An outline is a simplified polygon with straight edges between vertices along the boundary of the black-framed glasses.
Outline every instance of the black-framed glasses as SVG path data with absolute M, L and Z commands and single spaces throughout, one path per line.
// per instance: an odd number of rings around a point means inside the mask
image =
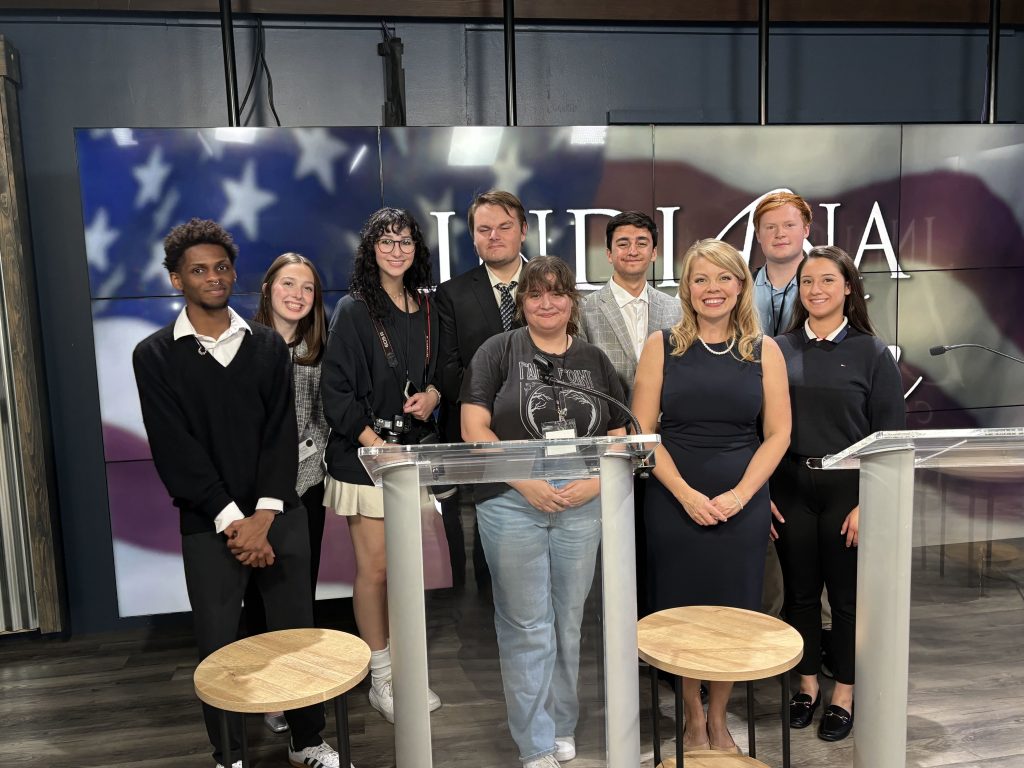
M 404 238 L 400 240 L 385 237 L 377 240 L 377 246 L 382 253 L 389 254 L 393 252 L 396 244 L 398 245 L 401 251 L 406 254 L 411 254 L 415 252 L 416 244 L 414 240 L 410 238 Z

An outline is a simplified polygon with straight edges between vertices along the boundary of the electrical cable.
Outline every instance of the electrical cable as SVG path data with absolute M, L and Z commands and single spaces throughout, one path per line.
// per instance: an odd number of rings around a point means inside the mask
M 277 112 L 274 101 L 272 76 L 265 55 L 266 49 L 265 38 L 265 34 L 261 18 L 257 16 L 257 24 L 260 34 L 260 57 L 267 82 L 267 95 L 269 105 L 278 127 L 281 127 L 281 121 Z

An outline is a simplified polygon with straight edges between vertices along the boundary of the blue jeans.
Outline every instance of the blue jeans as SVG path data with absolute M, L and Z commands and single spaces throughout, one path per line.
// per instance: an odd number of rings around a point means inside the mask
M 511 489 L 476 506 L 481 539 L 492 575 L 495 624 L 510 731 L 524 761 L 553 753 L 555 737 L 574 736 L 579 710 L 577 687 L 579 668 L 580 631 L 585 601 L 592 585 L 601 532 L 599 497 L 580 507 L 549 515 L 530 506 L 519 492 Z

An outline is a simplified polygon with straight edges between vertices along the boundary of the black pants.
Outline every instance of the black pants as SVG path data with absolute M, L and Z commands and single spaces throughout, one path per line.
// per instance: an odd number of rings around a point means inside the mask
M 455 494 L 440 502 L 443 525 L 448 546 L 453 582 L 453 586 L 460 587 L 465 584 L 466 556 L 465 541 L 462 520 L 462 508 L 466 494 L 466 486 L 459 486 Z M 475 580 L 479 589 L 486 590 L 490 585 L 490 575 L 479 533 L 479 527 L 474 514 L 473 563 Z
M 645 494 L 648 480 L 639 478 L 634 478 L 634 520 L 635 542 L 636 572 L 636 586 L 638 618 L 643 618 L 649 614 L 651 601 L 648 590 L 646 525 L 644 512 Z
M 320 482 L 309 488 L 301 497 L 302 506 L 306 509 L 310 551 L 310 572 L 311 594 L 314 601 L 320 564 L 325 523 L 324 490 L 324 483 Z M 239 636 L 250 636 L 268 631 L 268 627 L 263 601 L 255 579 L 250 579 L 245 593 L 243 614 L 245 627 Z M 314 602 L 314 614 L 316 607 Z
M 827 586 L 833 619 L 831 645 L 833 670 L 837 683 L 854 684 L 857 554 L 856 547 L 846 547 L 846 537 L 840 531 L 847 516 L 858 503 L 859 479 L 857 470 L 824 471 L 808 469 L 802 458 L 786 455 L 771 479 L 771 495 L 786 523 L 775 522 L 779 537 L 776 544 L 783 573 L 785 598 L 784 617 L 799 632 L 804 640 L 804 654 L 796 669 L 800 675 L 816 675 L 820 666 L 821 644 L 821 598 L 823 585 Z
M 268 630 L 312 627 L 313 621 L 309 574 L 309 542 L 305 512 L 300 508 L 276 517 L 269 531 L 268 539 L 275 552 L 275 564 L 266 568 L 251 568 L 238 562 L 227 547 L 225 536 L 212 532 L 183 536 L 182 549 L 187 589 L 193 613 L 194 629 L 201 659 L 236 640 L 243 597 L 251 579 L 256 585 L 263 599 Z M 323 705 L 319 704 L 286 713 L 294 747 L 298 749 L 319 744 L 325 721 Z M 204 717 L 215 761 L 223 763 L 218 709 L 203 704 Z M 232 713 L 229 717 L 229 730 L 233 757 L 240 754 L 241 717 Z

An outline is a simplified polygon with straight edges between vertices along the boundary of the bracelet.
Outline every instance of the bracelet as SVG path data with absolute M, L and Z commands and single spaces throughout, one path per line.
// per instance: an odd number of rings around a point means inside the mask
M 735 489 L 730 489 L 729 493 L 730 492 L 733 496 L 738 506 L 738 509 L 742 510 L 745 506 Z
M 437 397 L 437 401 L 440 402 L 442 398 L 441 394 L 438 388 L 431 384 L 426 387 L 425 391 L 429 393 L 429 392 L 433 392 Z
M 373 443 L 371 447 L 379 447 L 377 446 L 386 444 L 386 441 L 382 438 L 378 436 L 376 439 L 380 442 L 377 442 Z

